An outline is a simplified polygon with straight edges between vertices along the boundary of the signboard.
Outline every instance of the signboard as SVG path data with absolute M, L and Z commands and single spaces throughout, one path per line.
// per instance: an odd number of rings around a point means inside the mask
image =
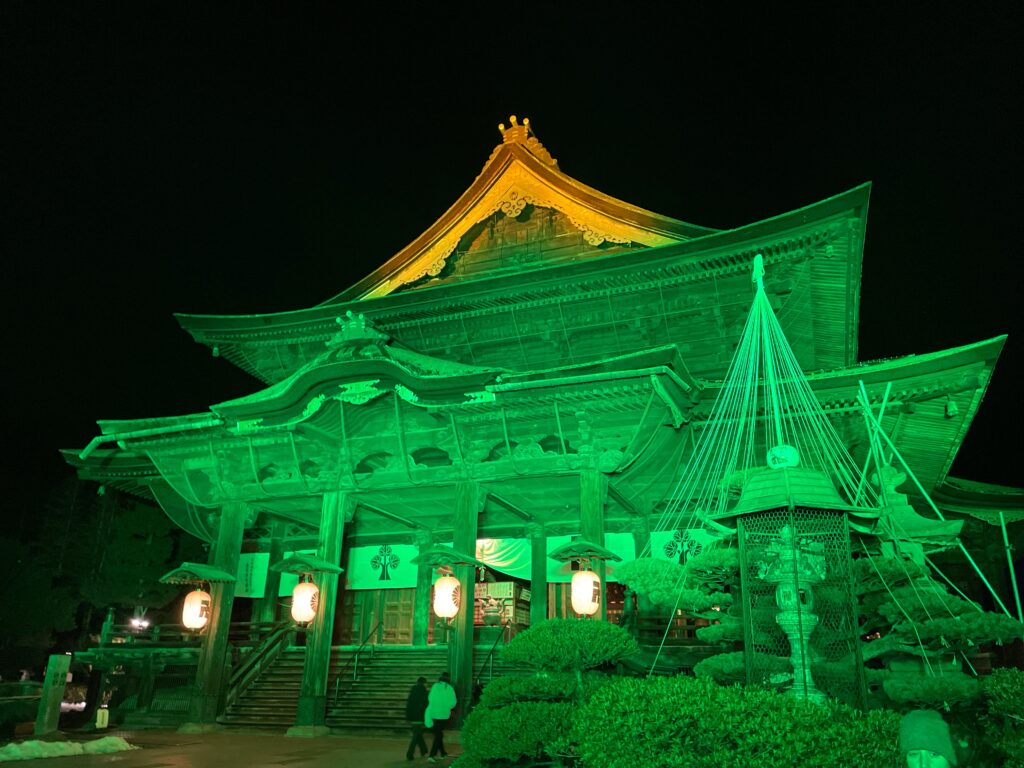
M 259 553 L 244 553 L 240 555 L 238 570 L 236 575 L 235 596 L 245 598 L 262 598 L 264 595 L 270 555 L 264 551 Z

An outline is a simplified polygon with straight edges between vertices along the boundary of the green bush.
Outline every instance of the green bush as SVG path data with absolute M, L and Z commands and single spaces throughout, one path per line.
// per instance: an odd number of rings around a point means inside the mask
M 858 594 L 865 594 L 873 592 L 886 592 L 886 585 L 890 588 L 900 584 L 907 584 L 910 580 L 930 578 L 930 573 L 925 566 L 906 559 L 897 559 L 885 558 L 877 557 L 855 559 L 852 564 L 852 573 Z
M 577 676 L 572 672 L 540 672 L 527 676 L 507 676 L 494 679 L 484 689 L 478 706 L 497 708 L 515 702 L 564 700 L 573 698 L 578 689 Z
M 710 548 L 688 558 L 684 566 L 685 571 L 691 584 L 722 591 L 725 587 L 737 583 L 739 574 L 739 563 L 738 550 L 734 548 L 720 546 Z
M 673 606 L 680 590 L 685 582 L 686 574 L 684 567 L 672 561 L 650 558 L 642 558 L 637 560 L 626 562 L 616 567 L 615 575 L 617 579 L 639 595 L 643 595 L 656 605 Z
M 978 679 L 961 672 L 948 671 L 940 676 L 893 675 L 884 680 L 882 686 L 886 695 L 896 704 L 917 706 L 929 708 L 942 708 L 967 703 L 977 698 L 980 692 L 980 685 Z
M 723 614 L 720 623 L 696 629 L 696 636 L 703 642 L 710 644 L 719 644 L 743 640 L 743 623 L 739 618 Z
M 921 622 L 932 616 L 945 616 L 949 613 L 956 615 L 979 613 L 972 604 L 941 589 L 937 589 L 930 585 L 915 587 L 907 586 L 893 588 L 889 600 L 882 602 L 876 609 L 891 625 L 905 621 L 904 610 L 914 621 Z
M 553 756 L 567 751 L 572 732 L 574 704 L 562 702 L 527 702 L 514 702 L 499 708 L 476 707 L 467 718 L 461 733 L 461 740 L 466 760 L 458 763 L 459 767 L 474 765 L 507 766 L 528 760 L 535 760 Z
M 1024 672 L 1017 669 L 997 669 L 982 681 L 982 696 L 984 707 L 981 722 L 985 738 L 983 748 L 990 754 L 992 762 L 1010 768 L 1024 768 Z
M 668 766 L 675 768 L 764 768 L 780 766 L 827 768 L 894 768 L 901 765 L 898 744 L 899 715 L 882 711 L 864 713 L 831 701 L 819 706 L 761 689 L 719 686 L 708 679 L 677 678 L 621 678 L 600 689 L 576 715 L 573 733 L 577 753 L 586 768 L 657 768 Z
M 958 617 L 936 618 L 920 622 L 916 624 L 917 634 L 909 627 L 901 626 L 899 632 L 903 637 L 914 638 L 918 637 L 924 642 L 945 640 L 949 644 L 959 646 L 975 645 L 994 641 L 999 644 L 1012 642 L 1024 636 L 1024 625 L 1014 619 L 1001 614 L 987 612 L 983 613 L 975 611 Z
M 624 629 L 606 622 L 571 619 L 549 619 L 518 634 L 502 651 L 502 659 L 507 662 L 523 664 L 550 671 L 581 671 L 613 663 L 636 652 L 639 648 L 636 642 Z
M 728 685 L 746 682 L 744 651 L 739 652 L 721 653 L 707 658 L 696 664 L 693 669 L 696 676 L 700 678 L 710 678 L 722 685 Z M 792 672 L 792 667 L 790 662 L 787 658 L 774 656 L 768 654 L 756 653 L 755 658 L 759 670 L 763 670 L 766 675 Z M 765 679 L 757 682 L 767 684 L 770 680 Z

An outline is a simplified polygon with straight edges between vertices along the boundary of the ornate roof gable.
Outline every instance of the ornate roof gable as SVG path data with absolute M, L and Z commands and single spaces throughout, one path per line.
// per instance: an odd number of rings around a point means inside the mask
M 511 234 L 513 242 L 503 247 L 506 253 L 533 248 L 534 267 L 557 258 L 544 250 L 557 239 L 558 228 L 576 230 L 582 241 L 575 250 L 560 247 L 560 258 L 584 258 L 608 253 L 610 247 L 628 248 L 657 246 L 687 241 L 716 231 L 662 216 L 610 197 L 563 174 L 555 160 L 534 133 L 528 118 L 520 122 L 512 115 L 509 126 L 499 124 L 502 139 L 471 186 L 429 229 L 370 275 L 324 304 L 347 300 L 375 297 L 430 284 L 438 278 L 477 279 L 513 268 L 521 261 L 521 254 L 497 256 L 502 247 L 491 248 L 487 257 L 477 256 L 472 268 L 451 278 L 453 257 L 459 250 L 477 248 L 481 227 L 489 227 L 493 238 L 495 222 L 503 223 L 528 217 L 534 208 L 546 212 L 546 220 L 531 227 L 534 233 L 546 227 L 543 246 L 525 232 L 499 232 L 495 238 L 500 244 Z

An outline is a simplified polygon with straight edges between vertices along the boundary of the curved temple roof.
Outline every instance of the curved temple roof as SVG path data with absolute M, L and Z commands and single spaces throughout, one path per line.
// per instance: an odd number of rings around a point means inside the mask
M 282 380 L 317 357 L 333 332 L 334 319 L 348 311 L 361 312 L 409 348 L 433 356 L 491 368 L 497 359 L 506 367 L 525 371 L 538 359 L 537 344 L 561 346 L 548 350 L 551 366 L 564 359 L 579 363 L 612 350 L 613 355 L 663 343 L 699 343 L 707 348 L 686 356 L 695 373 L 711 377 L 723 374 L 737 330 L 729 327 L 731 308 L 708 314 L 710 301 L 722 308 L 749 301 L 748 284 L 740 278 L 754 253 L 761 252 L 772 267 L 767 288 L 806 371 L 838 367 L 856 362 L 860 270 L 870 184 L 864 185 L 815 204 L 736 229 L 717 231 L 656 214 L 610 197 L 564 174 L 525 122 L 503 130 L 503 139 L 466 192 L 423 234 L 365 278 L 317 306 L 280 313 L 233 316 L 178 314 L 179 323 L 199 342 L 266 383 Z M 483 324 L 508 329 L 508 337 L 498 344 L 477 329 Z M 423 337 L 451 339 L 436 348 L 423 344 Z M 650 309 L 649 316 L 635 318 L 637 305 Z

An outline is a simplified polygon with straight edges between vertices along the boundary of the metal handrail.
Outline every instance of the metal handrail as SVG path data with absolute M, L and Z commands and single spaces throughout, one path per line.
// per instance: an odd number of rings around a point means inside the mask
M 377 621 L 373 628 L 369 631 L 351 659 L 341 670 L 336 677 L 332 702 L 332 706 L 336 706 L 339 694 L 340 684 L 349 668 L 353 666 L 353 680 L 357 679 L 358 671 L 358 660 L 360 654 L 371 638 L 375 634 L 382 623 L 382 619 Z M 371 659 L 374 651 L 374 646 L 370 645 Z
M 493 678 L 493 655 L 499 642 L 503 640 L 507 629 L 511 626 L 511 619 L 500 625 L 502 629 L 501 633 L 497 636 L 482 664 L 480 668 L 480 673 L 475 676 L 474 683 L 474 687 L 478 685 L 485 666 L 490 665 L 490 677 Z

